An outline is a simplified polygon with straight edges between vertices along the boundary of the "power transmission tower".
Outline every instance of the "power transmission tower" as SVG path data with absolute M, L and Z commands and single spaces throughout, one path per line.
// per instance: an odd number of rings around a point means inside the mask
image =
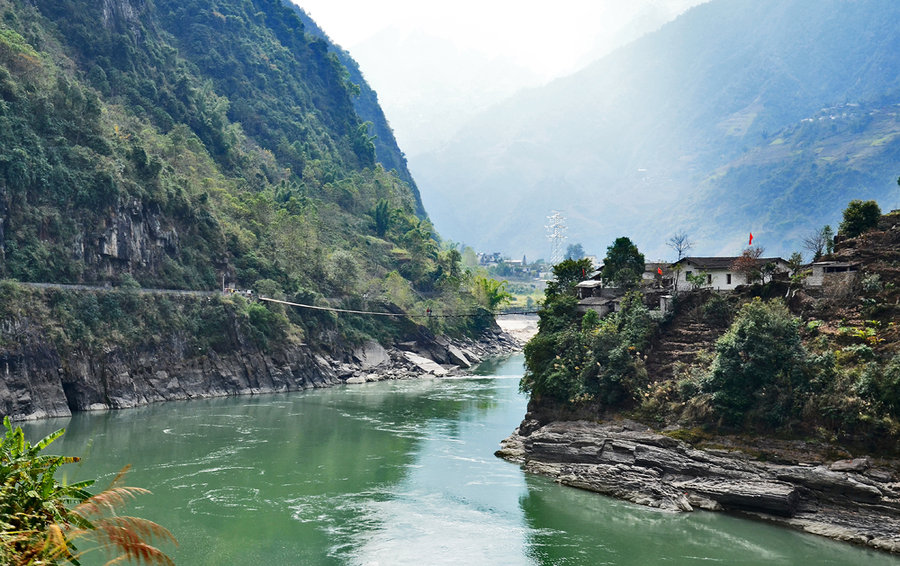
M 545 227 L 547 231 L 547 237 L 550 241 L 551 247 L 551 253 L 550 257 L 551 265 L 555 265 L 561 262 L 564 257 L 564 243 L 567 238 L 566 233 L 567 230 L 566 219 L 559 211 L 552 211 L 551 215 L 547 217 L 549 223 Z

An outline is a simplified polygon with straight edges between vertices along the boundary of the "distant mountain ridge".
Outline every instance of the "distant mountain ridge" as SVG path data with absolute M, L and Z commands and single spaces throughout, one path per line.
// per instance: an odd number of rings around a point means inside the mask
M 664 240 L 678 229 L 689 230 L 702 253 L 735 252 L 749 229 L 760 233 L 772 253 L 785 253 L 797 245 L 799 235 L 822 218 L 835 218 L 850 198 L 887 198 L 897 176 L 890 168 L 896 141 L 891 132 L 882 132 L 879 143 L 840 159 L 824 160 L 811 149 L 834 137 L 829 127 L 807 123 L 823 109 L 853 102 L 880 113 L 900 99 L 900 32 L 893 24 L 900 15 L 900 4 L 886 0 L 838 1 L 717 0 L 692 8 L 671 23 L 571 76 L 520 95 L 475 120 L 443 151 L 413 157 L 413 168 L 435 222 L 449 238 L 464 240 L 480 249 L 501 249 L 512 255 L 547 256 L 543 218 L 554 208 L 569 216 L 569 241 L 584 243 L 589 252 L 600 253 L 615 237 L 628 233 L 653 257 L 665 256 Z M 839 127 L 842 136 L 860 139 L 871 128 L 893 127 L 889 122 L 862 120 L 852 128 Z M 772 161 L 774 141 L 781 139 L 783 157 Z M 495 206 L 487 207 L 479 197 L 488 193 Z M 770 156 L 767 162 L 747 165 L 762 154 Z M 751 203 L 746 195 L 766 195 Z M 716 225 L 707 210 L 715 210 Z

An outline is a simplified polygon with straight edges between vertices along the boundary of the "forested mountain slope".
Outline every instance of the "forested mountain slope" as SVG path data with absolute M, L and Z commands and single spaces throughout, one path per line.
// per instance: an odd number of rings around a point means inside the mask
M 491 323 L 486 311 L 469 318 L 432 318 L 427 329 L 407 319 L 351 317 L 263 306 L 235 297 L 166 297 L 134 294 L 137 287 L 215 291 L 227 284 L 295 302 L 399 313 L 473 312 L 480 304 L 456 251 L 441 251 L 390 135 L 380 141 L 394 159 L 389 172 L 380 164 L 369 128 L 354 107 L 360 89 L 325 40 L 307 33 L 297 11 L 278 0 L 36 0 L 0 0 L 0 278 L 29 282 L 77 283 L 125 289 L 117 292 L 34 291 L 6 282 L 0 290 L 0 357 L 12 377 L 0 393 L 0 404 L 19 394 L 18 408 L 0 407 L 5 414 L 33 414 L 53 410 L 28 405 L 42 397 L 28 379 L 47 376 L 48 387 L 66 391 L 63 407 L 124 406 L 145 399 L 201 394 L 197 376 L 229 376 L 214 394 L 254 390 L 256 374 L 274 376 L 274 389 L 310 386 L 317 374 L 334 377 L 314 352 L 343 356 L 348 349 L 374 338 L 384 343 L 443 332 L 468 333 Z M 136 374 L 175 379 L 141 392 Z
M 478 118 L 442 151 L 411 158 L 435 222 L 453 239 L 465 234 L 478 247 L 506 249 L 511 255 L 544 253 L 544 217 L 554 208 L 569 215 L 570 239 L 597 253 L 622 233 L 636 236 L 639 247 L 654 256 L 665 253 L 664 239 L 680 228 L 689 229 L 705 253 L 733 253 L 751 230 L 772 253 L 790 250 L 800 234 L 825 217 L 837 220 L 842 205 L 851 198 L 884 198 L 895 184 L 896 129 L 875 129 L 878 115 L 847 119 L 847 103 L 861 110 L 886 113 L 900 100 L 900 32 L 890 23 L 900 16 L 900 4 L 886 0 L 836 1 L 715 0 L 691 9 L 671 23 L 604 58 L 579 73 L 518 96 Z M 848 154 L 816 153 L 817 146 L 835 141 L 835 133 L 845 142 L 866 141 Z M 489 193 L 509 214 L 478 205 L 478 195 Z M 779 159 L 756 160 L 758 154 L 776 151 Z M 724 211 L 711 222 L 708 206 Z M 822 200 L 819 190 L 839 198 Z M 791 191 L 789 202 L 779 197 Z
M 126 272 L 145 285 L 208 289 L 221 286 L 222 279 L 250 287 L 259 279 L 276 280 L 286 292 L 309 286 L 329 295 L 341 294 L 347 284 L 363 283 L 398 268 L 423 290 L 434 291 L 435 274 L 440 262 L 429 227 L 415 216 L 423 211 L 401 162 L 395 175 L 376 164 L 375 145 L 353 104 L 358 89 L 323 39 L 307 35 L 295 11 L 274 0 L 195 1 L 15 2 L 1 1 L 2 123 L 0 149 L 3 276 L 24 280 L 70 282 L 114 282 Z M 329 256 L 346 249 L 349 266 L 329 266 Z M 386 214 L 377 227 L 373 211 L 380 202 Z M 345 269 L 341 276 L 329 277 L 329 271 Z
M 394 170 L 399 177 L 409 185 L 416 199 L 417 213 L 421 218 L 425 218 L 426 214 L 414 180 L 408 170 L 405 156 L 398 146 L 392 130 L 379 104 L 377 95 L 367 82 L 358 64 L 347 51 L 332 42 L 325 32 L 300 8 L 290 0 L 284 0 L 284 3 L 292 8 L 304 24 L 306 32 L 322 39 L 329 45 L 329 50 L 335 53 L 349 73 L 350 81 L 359 88 L 359 94 L 354 99 L 354 107 L 361 118 L 370 124 L 369 129 L 374 138 L 376 160 L 389 171 Z

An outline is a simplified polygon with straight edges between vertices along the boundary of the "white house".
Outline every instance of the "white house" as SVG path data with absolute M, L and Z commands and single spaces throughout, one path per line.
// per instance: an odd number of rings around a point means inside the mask
M 673 265 L 676 275 L 675 285 L 677 289 L 684 290 L 692 288 L 692 283 L 688 282 L 687 275 L 705 275 L 706 279 L 702 287 L 725 291 L 730 291 L 741 285 L 749 283 L 745 276 L 733 270 L 732 266 L 739 257 L 684 257 Z M 781 258 L 774 257 L 772 258 L 758 258 L 757 262 L 760 268 L 770 263 L 774 264 L 776 272 L 789 272 L 790 268 L 787 262 Z

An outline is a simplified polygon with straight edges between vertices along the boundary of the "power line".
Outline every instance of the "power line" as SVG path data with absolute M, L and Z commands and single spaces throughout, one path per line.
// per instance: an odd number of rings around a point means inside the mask
M 479 316 L 485 316 L 483 312 L 480 313 L 476 312 L 461 314 L 436 314 L 428 312 L 419 315 L 404 313 L 394 313 L 346 309 L 303 304 L 296 303 L 259 296 L 258 300 L 287 305 L 307 309 L 340 313 L 391 317 L 396 318 L 473 318 Z M 507 316 L 516 315 L 537 314 L 539 311 L 522 311 L 524 312 L 490 313 L 494 316 Z

